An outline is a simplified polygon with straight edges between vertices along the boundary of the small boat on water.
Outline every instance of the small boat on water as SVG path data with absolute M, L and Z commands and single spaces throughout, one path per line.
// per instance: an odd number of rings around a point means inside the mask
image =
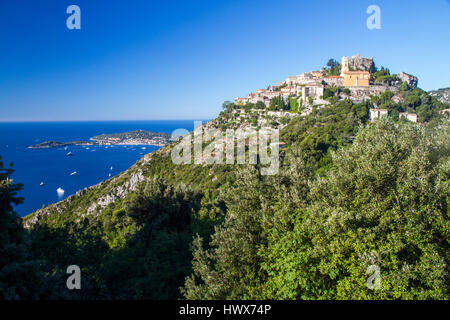
M 60 198 L 64 195 L 65 191 L 61 188 L 58 188 L 57 191 L 58 198 L 59 196 Z
M 71 152 L 69 152 L 65 155 L 68 157 L 69 156 L 73 156 L 73 153 Z
M 41 181 L 40 186 L 44 186 L 44 182 L 42 182 Z
M 75 172 L 70 173 L 70 176 L 73 176 L 78 175 L 77 171 L 73 171 Z
M 114 170 L 113 169 L 112 165 L 110 168 L 110 171 Z

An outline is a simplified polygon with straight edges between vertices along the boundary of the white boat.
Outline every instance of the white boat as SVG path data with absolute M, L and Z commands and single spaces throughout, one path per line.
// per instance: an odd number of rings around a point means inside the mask
M 112 165 L 110 168 L 110 171 L 114 170 L 113 169 Z
M 60 198 L 63 197 L 63 196 L 65 192 L 62 188 L 58 188 L 57 191 L 58 198 L 59 196 Z
M 71 173 L 70 176 L 78 175 L 77 171 L 75 171 Z
M 40 186 L 44 186 L 44 182 L 42 182 L 41 181 Z
M 65 155 L 68 156 L 73 156 L 73 153 L 71 152 L 69 152 Z

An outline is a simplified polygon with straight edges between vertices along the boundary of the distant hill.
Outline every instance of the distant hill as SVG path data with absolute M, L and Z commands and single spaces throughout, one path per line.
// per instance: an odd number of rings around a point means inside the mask
M 443 88 L 436 90 L 430 91 L 429 94 L 434 97 L 435 97 L 440 101 L 443 103 L 450 103 L 450 87 L 446 87 L 448 88 Z

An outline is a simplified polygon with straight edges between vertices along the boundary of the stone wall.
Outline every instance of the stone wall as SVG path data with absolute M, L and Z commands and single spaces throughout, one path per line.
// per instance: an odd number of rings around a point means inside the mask
M 342 77 L 326 77 L 325 79 L 324 77 L 324 81 L 328 86 L 335 87 L 339 87 L 344 86 L 344 78 Z
M 378 96 L 382 94 L 384 92 L 388 90 L 392 91 L 394 94 L 398 92 L 399 88 L 391 86 L 387 86 L 377 85 L 378 86 L 362 87 L 349 87 L 350 93 L 350 99 L 358 103 L 363 102 L 366 97 L 367 99 L 371 96 Z

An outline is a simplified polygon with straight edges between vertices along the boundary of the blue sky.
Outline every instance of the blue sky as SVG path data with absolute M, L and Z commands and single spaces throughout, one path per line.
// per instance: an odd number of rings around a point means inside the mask
M 343 55 L 361 54 L 375 59 L 377 66 L 385 65 L 395 73 L 403 71 L 419 76 L 419 86 L 426 90 L 450 86 L 450 0 L 345 1 L 325 0 L 303 1 L 229 0 L 225 1 L 73 0 L 1 0 L 0 5 L 0 121 L 140 120 L 163 119 L 207 119 L 217 116 L 223 102 L 278 82 L 288 76 L 320 68 L 331 58 L 341 59 Z M 66 25 L 66 7 L 76 3 L 81 9 L 81 30 L 67 30 Z M 381 30 L 370 30 L 366 28 L 367 6 L 375 4 L 381 8 Z

